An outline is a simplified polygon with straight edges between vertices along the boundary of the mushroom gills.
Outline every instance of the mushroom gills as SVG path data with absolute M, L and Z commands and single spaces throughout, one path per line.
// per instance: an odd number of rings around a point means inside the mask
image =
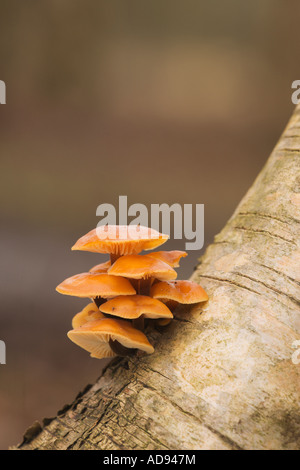
M 111 265 L 113 265 L 121 255 L 120 254 L 110 253 L 110 259 Z
M 150 277 L 146 278 L 138 279 L 130 279 L 130 281 L 135 290 L 136 290 L 137 294 L 141 295 L 150 296 L 150 291 L 154 278 Z
M 101 297 L 97 297 L 93 298 L 93 300 L 94 302 L 98 308 L 104 303 L 105 303 L 107 299 L 105 299 Z
M 110 337 L 109 341 L 109 345 L 114 353 L 119 356 L 132 356 L 136 353 L 137 349 L 132 348 L 128 348 L 124 346 L 116 340 L 112 340 Z
M 133 327 L 141 331 L 143 331 L 145 327 L 145 324 L 144 315 L 141 315 L 141 316 L 135 319 L 133 319 Z

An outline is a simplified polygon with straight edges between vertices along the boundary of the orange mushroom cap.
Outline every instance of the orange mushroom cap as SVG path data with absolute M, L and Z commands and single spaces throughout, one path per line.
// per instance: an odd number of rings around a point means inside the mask
M 123 256 L 117 259 L 117 261 L 109 268 L 108 273 L 114 276 L 121 276 L 134 279 L 146 279 L 152 277 L 161 280 L 165 280 L 176 279 L 177 275 L 176 271 L 172 268 L 166 263 L 160 260 L 151 257 L 147 255 L 126 255 L 128 256 Z
M 175 250 L 171 251 L 161 251 L 149 253 L 147 256 L 149 256 L 153 258 L 158 259 L 168 264 L 172 267 L 179 267 L 179 262 L 182 257 L 186 257 L 187 253 L 183 251 Z
M 138 225 L 121 226 L 115 225 L 108 225 L 104 226 L 100 226 L 92 230 L 78 240 L 72 248 L 72 250 L 80 250 L 101 253 L 107 253 L 119 255 L 137 254 L 144 250 L 154 249 L 167 241 L 169 237 L 168 235 L 162 234 L 155 230 L 150 228 Z
M 104 313 L 117 316 L 126 319 L 134 319 L 139 318 L 142 314 L 146 318 L 156 319 L 159 318 L 173 318 L 173 315 L 167 306 L 158 300 L 147 296 L 139 295 L 134 295 L 130 296 L 118 296 L 106 302 L 100 306 L 100 310 Z
M 73 329 L 79 328 L 85 324 L 86 323 L 92 320 L 99 320 L 105 318 L 105 316 L 100 312 L 98 308 L 95 304 L 96 303 L 92 302 L 87 305 L 87 306 L 83 308 L 83 310 L 75 315 L 72 320 L 72 325 Z
M 56 289 L 60 294 L 69 295 L 80 297 L 85 297 L 92 298 L 99 297 L 106 298 L 121 295 L 132 295 L 136 293 L 135 289 L 127 279 L 120 277 L 111 276 L 107 274 L 95 273 L 81 273 L 68 278 L 58 285 Z
M 203 302 L 208 300 L 208 296 L 204 289 L 198 284 L 194 282 L 190 281 L 182 280 L 177 281 L 165 282 L 159 282 L 153 285 L 150 292 L 151 297 L 162 300 L 170 300 L 175 301 L 182 304 L 191 304 L 196 303 Z
M 111 265 L 111 261 L 109 259 L 108 261 L 96 265 L 89 270 L 89 272 L 96 273 L 107 273 L 107 272 Z
M 91 353 L 91 357 L 97 358 L 99 359 L 116 356 L 109 343 L 111 341 L 117 341 L 123 346 L 130 349 L 139 349 L 149 354 L 154 353 L 154 348 L 149 342 L 146 336 L 140 331 L 132 327 L 127 321 L 104 318 L 106 319 L 92 321 L 87 323 L 80 328 L 75 329 L 68 332 L 69 339 L 79 346 Z
M 170 324 L 171 320 L 172 319 L 160 319 L 156 320 L 156 325 L 160 327 L 164 327 Z

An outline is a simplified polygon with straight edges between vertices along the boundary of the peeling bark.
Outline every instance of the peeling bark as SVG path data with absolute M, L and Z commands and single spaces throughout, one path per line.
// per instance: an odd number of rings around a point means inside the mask
M 61 411 L 55 419 L 46 421 L 42 429 L 36 424 L 18 449 L 178 449 L 300 449 L 300 366 L 292 363 L 293 343 L 300 338 L 300 132 L 300 107 L 297 107 L 284 133 L 265 166 L 225 227 L 206 251 L 192 277 L 208 291 L 210 299 L 204 306 L 178 309 L 176 319 L 162 332 L 152 331 L 149 338 L 155 346 L 154 355 L 117 359 L 108 366 L 96 384 L 87 390 L 69 407 Z

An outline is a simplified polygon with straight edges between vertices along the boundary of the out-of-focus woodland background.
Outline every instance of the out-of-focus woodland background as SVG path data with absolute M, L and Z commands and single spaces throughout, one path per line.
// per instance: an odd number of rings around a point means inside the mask
M 222 227 L 261 168 L 282 130 L 293 108 L 291 101 L 291 82 L 299 78 L 299 23 L 300 3 L 296 0 L 212 1 L 180 0 L 122 1 L 70 0 L 32 1 L 2 0 L 0 6 L 0 78 L 7 84 L 7 104 L 0 107 L 0 136 L 1 294 L 0 337 L 7 344 L 7 365 L 0 367 L 0 448 L 4 449 L 20 441 L 24 430 L 36 419 L 54 415 L 61 405 L 71 401 L 80 389 L 100 375 L 102 362 L 90 359 L 88 354 L 66 339 L 72 317 L 88 302 L 57 294 L 54 287 L 66 277 L 86 270 L 106 256 L 69 251 L 76 239 L 97 224 L 96 208 L 101 202 L 117 203 L 119 195 L 128 195 L 128 203 L 205 203 L 205 240 L 207 245 Z M 193 251 L 182 263 L 178 278 L 188 278 L 201 253 Z M 184 249 L 184 242 L 170 242 L 163 247 Z

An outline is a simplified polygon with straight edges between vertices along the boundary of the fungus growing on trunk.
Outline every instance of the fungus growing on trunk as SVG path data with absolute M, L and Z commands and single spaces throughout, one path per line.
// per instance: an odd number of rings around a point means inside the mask
M 85 324 L 86 323 L 93 320 L 99 320 L 105 318 L 105 316 L 100 312 L 98 308 L 94 302 L 93 302 L 84 307 L 82 311 L 75 315 L 72 320 L 72 325 L 73 329 L 79 328 Z
M 181 258 L 188 256 L 184 251 L 161 251 L 140 255 L 140 251 L 154 249 L 167 241 L 168 236 L 143 226 L 120 226 L 106 225 L 93 230 L 78 240 L 71 249 L 110 254 L 110 259 L 93 267 L 87 272 L 75 275 L 65 280 L 56 288 L 58 292 L 68 295 L 91 298 L 94 302 L 89 304 L 72 319 L 73 330 L 68 333 L 68 337 L 75 343 L 90 352 L 91 356 L 95 358 L 112 357 L 116 355 L 130 355 L 140 350 L 150 354 L 154 349 L 143 332 L 145 324 L 143 319 L 147 319 L 147 335 L 151 330 L 151 323 L 166 326 L 173 318 L 172 310 L 179 303 L 198 303 L 208 299 L 207 294 L 198 284 L 188 281 L 175 281 L 177 274 L 173 268 L 178 267 Z
M 89 272 L 94 273 L 99 273 L 106 274 L 111 265 L 111 261 L 109 259 L 108 261 L 98 264 L 93 267 L 89 270 Z
M 146 318 L 152 319 L 165 318 L 173 318 L 173 315 L 166 305 L 158 300 L 147 296 L 139 295 L 134 295 L 130 296 L 119 296 L 107 301 L 101 305 L 100 310 L 102 312 L 113 316 L 117 316 L 124 319 L 128 319 L 132 320 L 141 317 L 142 315 Z
M 173 314 L 166 305 L 158 300 L 147 296 L 139 295 L 133 295 L 131 296 L 119 296 L 109 300 L 100 306 L 100 310 L 107 315 L 114 316 L 124 319 L 133 320 L 133 325 L 140 330 L 144 330 L 144 319 L 173 319 Z
M 136 293 L 130 282 L 126 279 L 121 277 L 115 277 L 100 273 L 90 273 L 88 272 L 75 275 L 65 280 L 57 286 L 56 290 L 61 294 L 79 297 L 95 297 L 100 296 L 104 298 L 113 297 L 119 295 L 132 295 Z
M 198 284 L 194 282 L 185 280 L 177 280 L 179 281 L 159 282 L 152 286 L 150 293 L 151 297 L 158 299 L 167 304 L 172 311 L 175 309 L 178 304 L 193 304 L 203 302 L 208 300 L 208 296 L 204 289 Z
M 135 289 L 127 279 L 120 277 L 119 278 L 100 273 L 92 273 L 88 272 L 75 275 L 65 280 L 57 286 L 56 290 L 61 294 L 93 299 L 98 307 L 102 302 L 103 304 L 104 299 L 121 295 L 132 295 L 136 293 Z
M 162 261 L 168 264 L 173 268 L 175 267 L 179 267 L 179 263 L 181 258 L 187 256 L 187 253 L 183 251 L 175 250 L 173 251 L 161 251 L 149 253 L 148 256 Z
M 69 339 L 90 353 L 91 357 L 100 359 L 104 358 L 113 357 L 117 355 L 127 355 L 136 351 L 133 350 L 141 350 L 149 354 L 154 353 L 154 348 L 149 342 L 144 333 L 134 328 L 126 321 L 104 318 L 106 319 L 90 321 L 81 327 L 68 332 Z
M 131 279 L 134 286 L 138 294 L 143 295 L 149 295 L 151 286 L 154 279 L 165 280 L 176 279 L 177 275 L 176 271 L 168 264 L 160 260 L 147 255 L 128 255 L 120 257 L 109 269 L 107 273 L 113 276 L 119 276 Z
M 138 225 L 127 226 L 105 225 L 92 230 L 78 240 L 72 248 L 72 250 L 79 250 L 100 253 L 106 253 L 110 254 L 112 264 L 120 256 L 132 254 L 137 254 L 144 250 L 150 250 L 155 248 L 166 242 L 169 238 L 168 235 L 162 234 L 155 230 L 150 228 Z

